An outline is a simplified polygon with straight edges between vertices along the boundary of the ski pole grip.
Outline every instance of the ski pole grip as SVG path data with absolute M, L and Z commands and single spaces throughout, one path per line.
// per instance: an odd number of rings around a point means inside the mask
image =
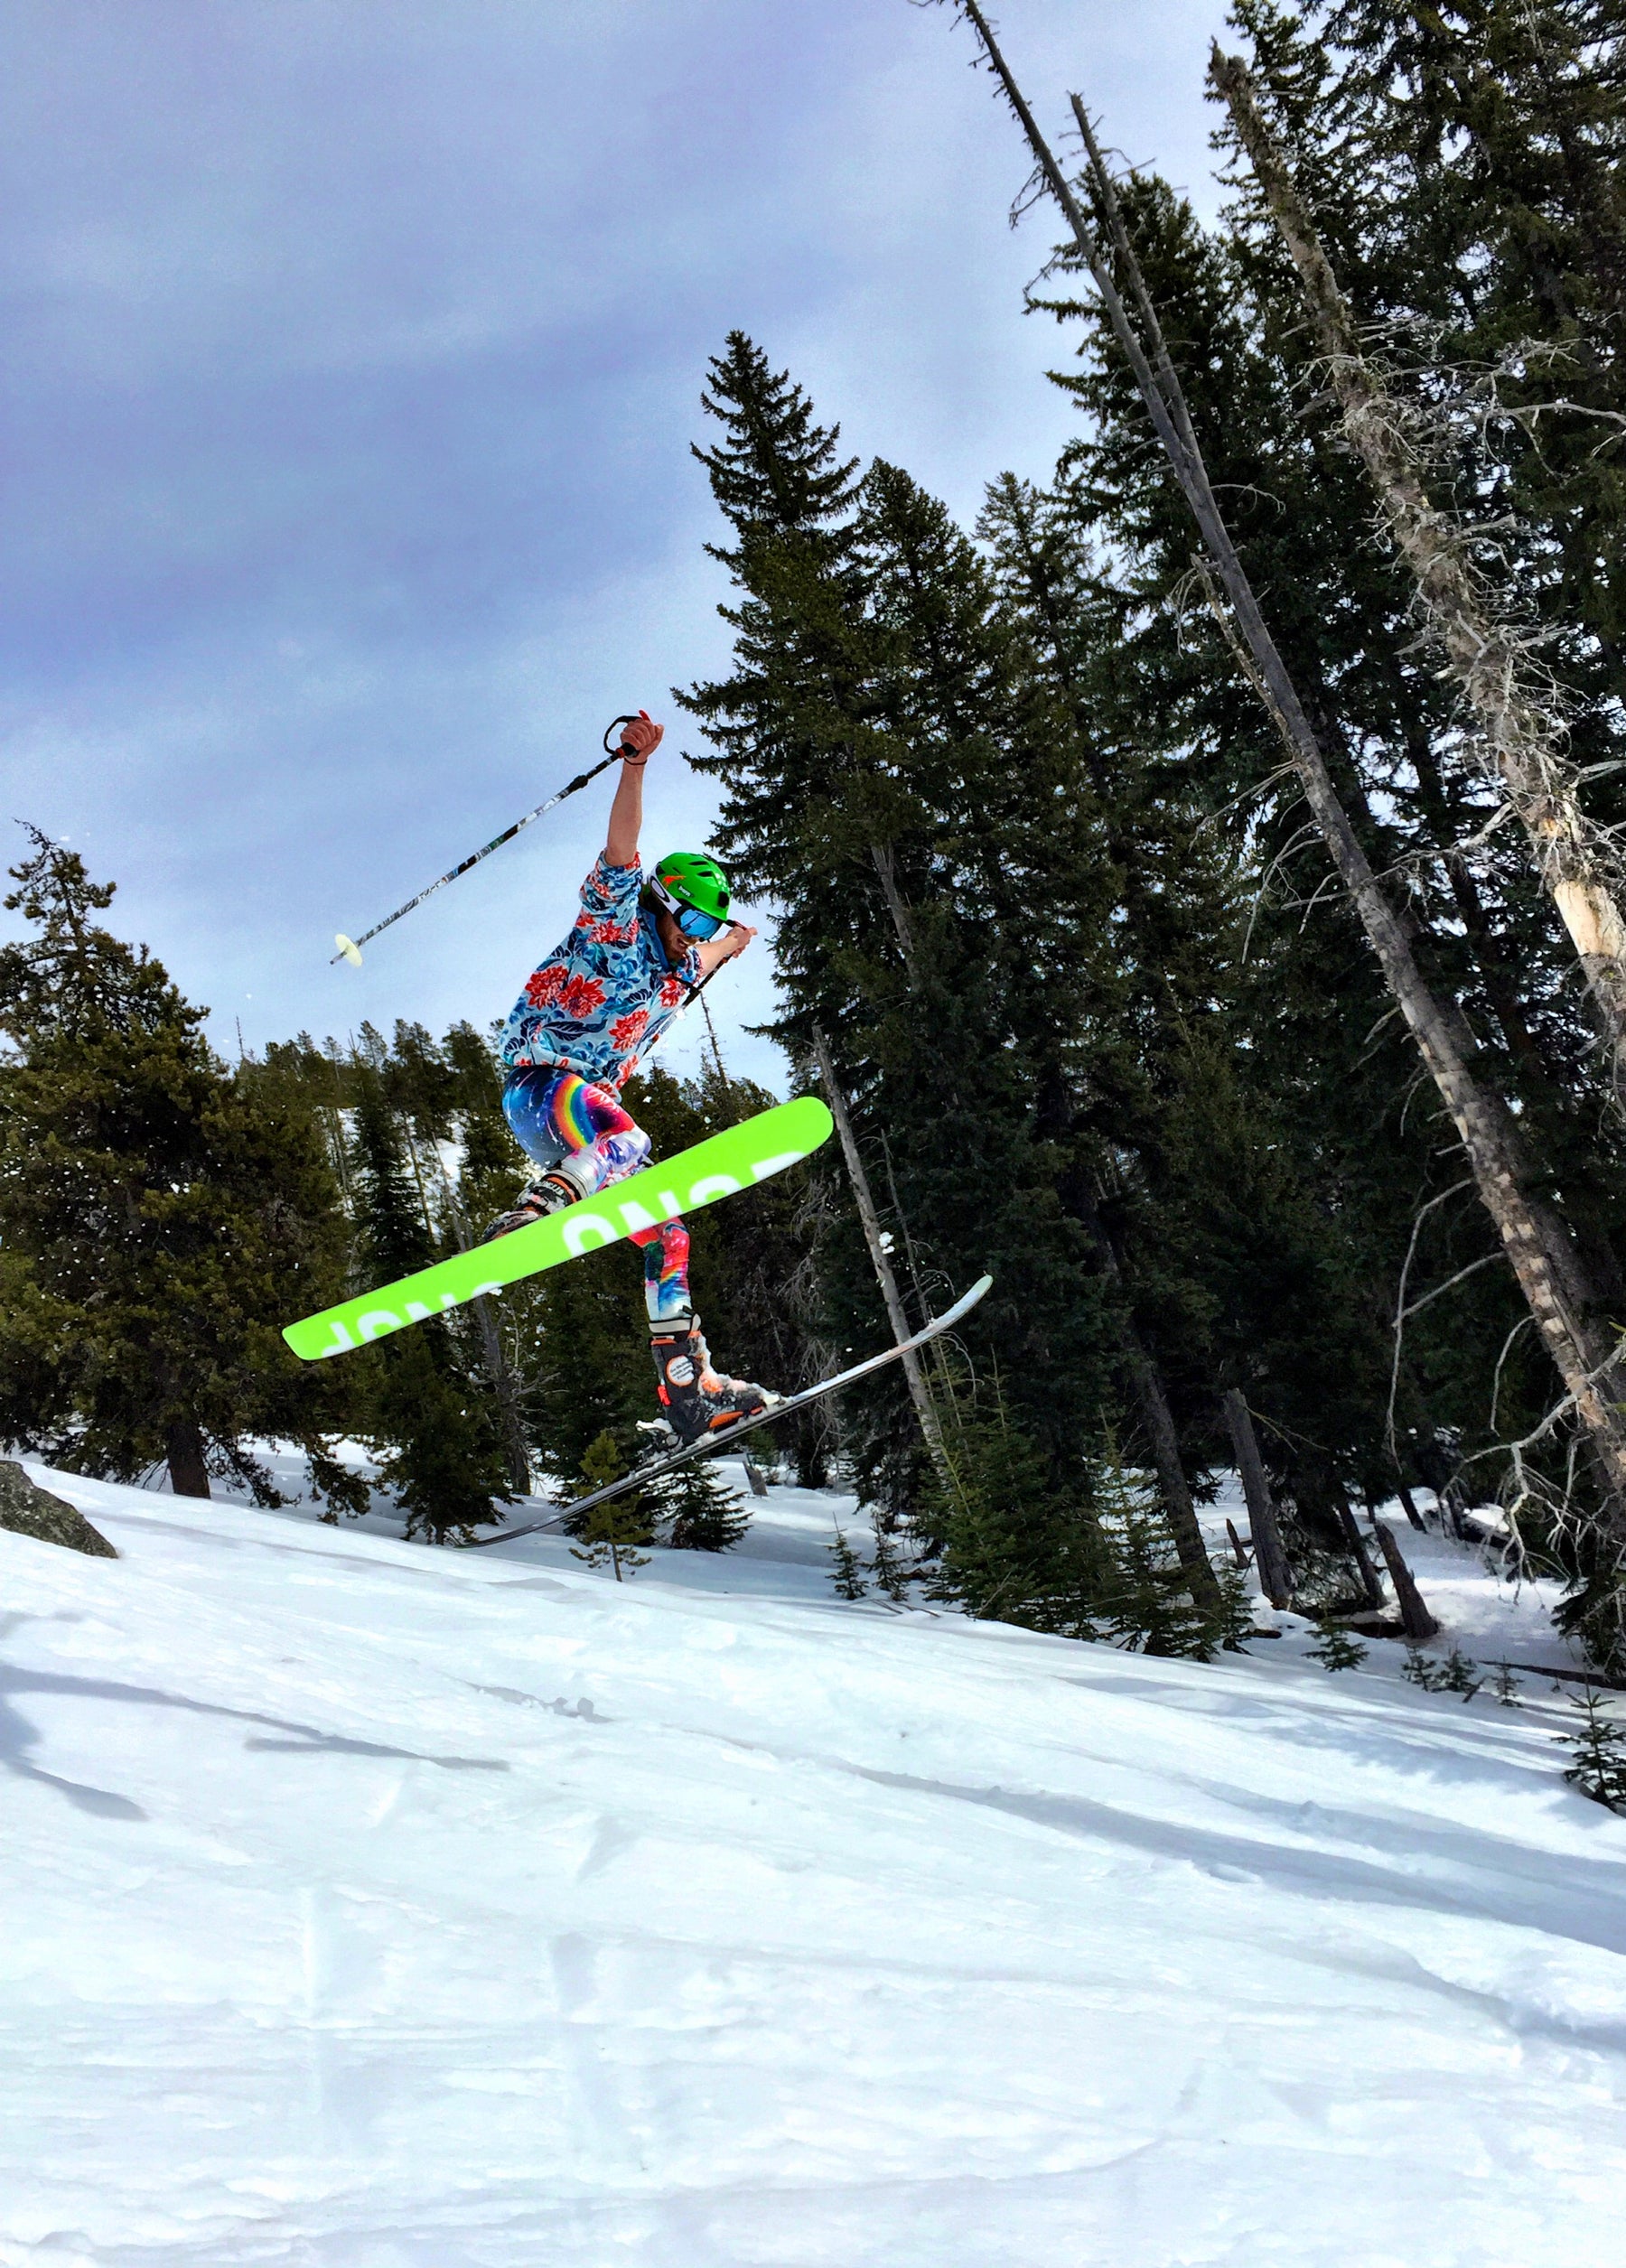
M 603 742 L 606 754 L 612 757 L 621 753 L 621 743 L 612 746 L 612 737 L 621 726 L 639 721 L 636 714 L 631 713 L 614 717 L 604 732 Z

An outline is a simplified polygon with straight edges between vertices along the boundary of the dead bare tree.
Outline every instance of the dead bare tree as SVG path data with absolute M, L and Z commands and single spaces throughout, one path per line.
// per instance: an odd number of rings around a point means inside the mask
M 1222 1411 L 1232 1439 L 1234 1453 L 1249 1514 L 1251 1541 L 1262 1591 L 1271 1606 L 1283 1610 L 1292 1606 L 1294 1589 L 1292 1571 L 1281 1536 L 1276 1509 L 1246 1399 L 1238 1389 L 1229 1388 L 1222 1397 Z
M 833 1059 L 822 1029 L 813 1027 L 813 1056 L 835 1123 L 869 1253 L 896 1345 L 902 1345 L 911 1337 L 911 1329 L 842 1088 L 836 1078 Z M 918 1351 L 912 1349 L 901 1357 L 910 1395 L 938 1479 L 946 1490 L 952 1489 L 953 1476 L 944 1447 L 940 1425 Z
M 1398 1545 L 1387 1523 L 1374 1511 L 1369 1515 L 1372 1528 L 1393 1582 L 1405 1635 L 1415 1643 L 1420 1643 L 1437 1634 L 1440 1626 L 1426 1607 Z
M 1216 1612 L 1222 1601 L 1220 1585 L 1208 1553 L 1181 1455 L 1178 1433 L 1160 1373 L 1136 1326 L 1117 1253 L 1092 1195 L 1080 1189 L 1075 1199 L 1114 1296 L 1114 1319 L 1129 1385 L 1145 1425 L 1172 1538 L 1194 1602 L 1201 1613 Z
M 1332 778 L 1325 757 L 1220 509 L 1176 372 L 1090 120 L 1077 95 L 1070 103 L 1088 153 L 1090 190 L 1100 228 L 1087 215 L 1002 55 L 978 0 L 948 0 L 972 28 L 1033 152 L 1040 180 L 1065 219 L 1208 553 L 1262 699 L 1276 725 L 1318 829 L 1467 1153 L 1473 1179 L 1565 1390 L 1559 1411 L 1574 1416 L 1592 1453 L 1600 1485 L 1602 1528 L 1617 1563 L 1626 1564 L 1626 1381 L 1618 1336 L 1607 1321 L 1607 1303 L 1556 1207 L 1543 1192 L 1517 1122 L 1503 1096 L 1471 1069 L 1475 1044 L 1456 1001 L 1436 995 L 1417 962 L 1408 930 L 1370 865 Z M 1116 277 L 1121 273 L 1136 311 L 1133 319 Z
M 1467 528 L 1430 498 L 1425 474 L 1426 448 L 1411 406 L 1397 396 L 1378 365 L 1361 350 L 1355 322 L 1283 149 L 1266 119 L 1246 62 L 1214 44 L 1210 79 L 1226 101 L 1273 220 L 1294 264 L 1347 438 L 1371 476 L 1390 536 L 1415 582 L 1419 612 L 1472 715 L 1485 770 L 1500 783 L 1505 807 L 1523 826 L 1536 870 L 1571 939 L 1618 1066 L 1626 1051 L 1626 928 L 1617 899 L 1620 865 L 1604 834 L 1583 809 L 1578 768 L 1568 753 L 1565 710 L 1557 684 L 1539 666 L 1512 593 L 1493 591 L 1473 559 Z

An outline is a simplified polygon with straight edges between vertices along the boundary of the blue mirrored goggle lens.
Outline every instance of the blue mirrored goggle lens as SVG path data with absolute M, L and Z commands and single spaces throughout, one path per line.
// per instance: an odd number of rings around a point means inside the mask
M 676 917 L 678 928 L 683 934 L 698 941 L 706 941 L 715 937 L 726 926 L 724 920 L 691 908 L 682 907 L 677 910 Z

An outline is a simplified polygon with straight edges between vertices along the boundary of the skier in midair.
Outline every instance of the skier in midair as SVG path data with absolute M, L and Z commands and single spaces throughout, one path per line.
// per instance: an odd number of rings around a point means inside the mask
M 621 1104 L 619 1089 L 671 1020 L 715 968 L 744 950 L 757 932 L 729 919 L 730 891 L 722 867 L 703 853 L 670 853 L 646 877 L 640 863 L 643 770 L 664 734 L 645 711 L 625 724 L 619 750 L 623 764 L 611 807 L 606 845 L 582 887 L 580 910 L 569 934 L 529 978 L 505 1026 L 500 1050 L 508 1070 L 501 1106 L 518 1142 L 541 1171 L 485 1235 L 500 1237 L 624 1178 L 648 1163 L 653 1144 Z M 689 1237 L 680 1218 L 633 1234 L 644 1251 L 645 1290 L 658 1389 L 667 1421 L 686 1443 L 771 1405 L 780 1397 L 754 1384 L 715 1372 L 688 1286 Z

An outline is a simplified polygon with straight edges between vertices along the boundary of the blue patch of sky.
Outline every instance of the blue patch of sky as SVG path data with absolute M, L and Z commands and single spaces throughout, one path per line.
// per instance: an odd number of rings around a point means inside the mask
M 1048 472 L 1071 415 L 1042 375 L 1058 342 L 1020 303 L 1052 233 L 1046 219 L 1005 225 L 1025 169 L 1014 132 L 947 12 L 892 0 L 638 0 L 592 11 L 511 0 L 7 0 L 8 78 L 0 99 L 0 286 L 9 349 L 0 383 L 8 509 L 0 547 L 0 723 L 9 813 L 33 819 L 120 885 L 116 919 L 160 954 L 228 1052 L 294 1032 L 499 1017 L 559 932 L 602 835 L 605 793 L 595 786 L 378 940 L 362 972 L 328 966 L 334 929 L 360 930 L 578 770 L 612 713 L 642 703 L 673 724 L 649 780 L 646 853 L 705 840 L 717 791 L 680 762 L 694 729 L 672 714 L 668 689 L 726 665 L 723 574 L 702 548 L 719 531 L 692 442 L 706 359 L 741 324 L 806 384 L 854 453 L 898 461 L 967 518 L 995 471 Z M 1001 18 L 1010 54 L 1052 126 L 1079 86 L 1117 143 L 1211 201 L 1201 76 L 1220 10 L 1191 0 L 1023 0 Z M 779 1084 L 783 1065 L 743 1028 L 771 1013 L 771 957 L 760 947 L 709 994 L 733 1063 Z M 676 1069 L 696 1059 L 696 1032 L 669 1047 Z

